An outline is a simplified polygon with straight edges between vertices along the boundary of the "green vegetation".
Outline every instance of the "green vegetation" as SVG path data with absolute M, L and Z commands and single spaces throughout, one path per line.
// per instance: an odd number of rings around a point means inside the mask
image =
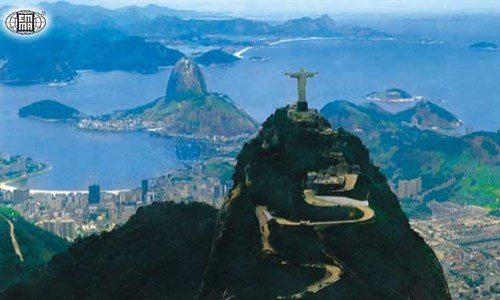
M 54 254 L 59 253 L 66 250 L 69 244 L 68 242 L 24 220 L 17 211 L 6 207 L 0 207 L 0 291 L 17 283 L 22 282 L 28 279 L 31 273 L 48 262 Z M 22 263 L 13 248 L 10 235 L 10 227 L 4 217 L 10 220 L 14 226 L 14 233 L 24 259 Z
M 414 217 L 430 215 L 430 211 L 426 206 L 427 202 L 434 200 L 477 205 L 491 209 L 498 209 L 500 194 L 500 134 L 485 132 L 478 132 L 462 137 L 447 136 L 436 132 L 409 127 L 401 123 L 414 119 L 424 127 L 438 126 L 443 129 L 451 129 L 459 124 L 458 119 L 447 111 L 430 102 L 422 102 L 414 107 L 396 114 L 388 113 L 373 103 L 358 106 L 344 101 L 336 101 L 326 105 L 321 112 L 334 127 L 341 127 L 358 134 L 370 150 L 371 158 L 381 169 L 385 175 L 397 186 L 398 179 L 410 179 L 421 177 L 424 192 L 453 180 L 451 185 L 427 194 L 422 202 L 407 199 L 400 202 L 408 215 Z
M 436 128 L 447 130 L 455 129 L 461 125 L 461 121 L 455 116 L 451 113 L 444 109 L 429 101 L 420 101 L 413 107 L 395 114 L 394 117 L 396 122 L 404 122 L 412 124 L 416 123 L 417 124 L 422 127 L 427 128 L 438 127 Z
M 216 210 L 208 205 L 196 203 L 190 204 L 176 204 L 168 202 L 141 208 L 125 225 L 108 233 L 104 233 L 76 241 L 67 252 L 56 255 L 45 268 L 34 274 L 31 281 L 19 284 L 1 295 L 0 299 L 40 299 L 41 294 L 46 299 L 193 299 L 198 290 L 210 250 L 212 235 L 216 217 Z
M 103 119 L 108 120 L 130 118 L 138 118 L 149 121 L 162 123 L 166 132 L 173 135 L 178 134 L 208 136 L 235 136 L 240 134 L 251 133 L 255 131 L 257 127 L 257 123 L 245 112 L 240 109 L 226 96 L 218 94 L 209 94 L 206 98 L 200 99 L 187 99 L 180 101 L 167 100 L 163 98 L 156 100 L 148 105 L 130 110 L 116 112 L 109 116 L 104 116 Z
M 455 163 L 450 167 L 461 171 L 461 177 L 457 187 L 450 199 L 456 202 L 464 204 L 469 204 L 482 206 L 494 210 L 500 210 L 500 173 L 497 166 L 490 165 L 485 163 L 476 163 L 474 157 L 471 153 L 467 153 L 460 156 L 458 161 L 451 163 Z
M 19 110 L 19 116 L 24 118 L 27 117 L 31 117 L 38 118 L 44 120 L 54 120 L 61 121 L 76 120 L 82 117 L 82 114 L 77 110 L 71 107 L 65 105 L 59 102 L 52 100 L 41 100 L 24 107 Z

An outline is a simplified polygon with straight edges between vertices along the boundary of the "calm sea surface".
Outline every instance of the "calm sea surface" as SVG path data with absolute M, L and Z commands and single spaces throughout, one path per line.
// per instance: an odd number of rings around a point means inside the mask
M 462 44 L 424 44 L 395 41 L 365 41 L 323 40 L 285 43 L 266 48 L 255 48 L 243 54 L 247 57 L 258 56 L 270 60 L 266 63 L 243 60 L 232 66 L 203 68 L 209 90 L 228 94 L 257 120 L 262 121 L 277 108 L 293 101 L 296 97 L 296 83 L 282 74 L 302 67 L 320 73 L 308 82 L 308 98 L 312 107 L 318 108 L 335 99 L 345 99 L 360 103 L 368 92 L 390 88 L 401 88 L 414 95 L 419 95 L 434 99 L 444 99 L 439 104 L 450 110 L 475 130 L 496 130 L 500 125 L 500 52 L 482 52 L 472 51 Z M 120 72 L 94 73 L 83 73 L 77 83 L 66 87 L 52 88 L 45 85 L 19 86 L 0 85 L 0 152 L 25 155 L 52 164 L 53 171 L 30 179 L 22 183 L 32 188 L 47 189 L 84 189 L 89 183 L 100 183 L 103 189 L 125 188 L 138 186 L 141 178 L 154 176 L 165 170 L 178 167 L 178 160 L 175 149 L 184 141 L 149 137 L 145 134 L 110 134 L 79 131 L 67 124 L 38 122 L 34 120 L 18 118 L 17 113 L 18 109 L 34 101 L 44 99 L 54 99 L 76 108 L 87 114 L 101 114 L 146 103 L 164 93 L 170 70 L 166 69 L 154 75 L 145 75 Z M 386 105 L 389 110 L 398 110 L 402 106 Z

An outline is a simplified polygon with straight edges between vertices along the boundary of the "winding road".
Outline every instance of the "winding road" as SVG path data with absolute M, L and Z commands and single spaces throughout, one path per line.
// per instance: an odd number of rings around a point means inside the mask
M 21 262 L 24 262 L 24 259 L 21 251 L 19 245 L 15 236 L 14 230 L 15 228 L 13 223 L 6 217 L 2 215 L 0 215 L 9 225 L 10 229 L 10 235 L 12 246 L 16 254 L 19 258 Z
M 271 232 L 267 223 L 271 220 L 275 220 L 279 225 L 286 226 L 315 226 L 315 229 L 320 228 L 343 224 L 358 223 L 369 221 L 374 218 L 375 212 L 370 208 L 367 200 L 363 201 L 346 197 L 328 196 L 316 196 L 312 190 L 304 190 L 304 201 L 311 205 L 322 207 L 352 207 L 358 209 L 364 213 L 359 219 L 325 221 L 311 222 L 310 220 L 292 221 L 284 218 L 273 216 L 268 210 L 266 206 L 256 206 L 255 213 L 258 220 L 261 234 L 262 244 L 262 251 L 271 254 L 275 254 L 280 253 L 271 244 L 269 238 Z M 338 281 L 343 272 L 343 263 L 331 257 L 335 264 L 302 264 L 303 267 L 320 268 L 325 268 L 325 274 L 322 279 L 308 286 L 301 292 L 291 295 L 278 297 L 278 299 L 297 299 L 305 297 L 309 293 L 315 293 L 332 284 Z M 357 177 L 349 188 L 353 189 Z

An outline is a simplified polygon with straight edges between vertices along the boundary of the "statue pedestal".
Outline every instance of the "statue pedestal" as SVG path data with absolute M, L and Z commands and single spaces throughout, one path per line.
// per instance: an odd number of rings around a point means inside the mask
M 304 112 L 308 111 L 308 103 L 305 101 L 298 101 L 297 104 L 297 111 L 300 112 Z

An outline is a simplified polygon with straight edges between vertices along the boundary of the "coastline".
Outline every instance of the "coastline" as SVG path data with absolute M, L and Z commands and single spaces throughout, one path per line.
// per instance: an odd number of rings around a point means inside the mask
M 297 37 L 295 38 L 285 38 L 273 41 L 270 40 L 263 43 L 262 46 L 273 46 L 286 43 L 305 41 L 326 40 L 345 40 L 350 38 L 340 37 Z M 245 58 L 244 57 L 243 54 L 250 50 L 254 48 L 256 46 L 249 46 L 244 48 L 233 53 L 232 55 L 241 59 Z M 393 38 L 367 38 L 370 40 L 393 40 Z
M 33 189 L 29 189 L 29 193 L 32 194 L 42 193 L 43 194 L 50 194 L 54 195 L 59 194 L 63 194 L 67 195 L 72 194 L 88 194 L 88 190 L 45 190 Z M 0 182 L 0 190 L 4 190 L 12 192 L 18 188 L 14 186 L 8 184 L 16 180 L 10 180 L 8 181 Z M 126 192 L 131 190 L 133 189 L 121 189 L 117 190 L 109 190 L 103 191 L 101 192 L 108 193 L 117 195 L 121 192 Z
M 40 175 L 44 173 L 48 172 L 52 170 L 52 166 L 47 165 L 47 167 L 39 171 L 28 174 L 24 174 L 16 178 L 3 181 L 0 181 L 0 190 L 3 190 L 11 192 L 19 188 L 11 184 L 19 180 Z M 59 194 L 63 194 L 67 195 L 80 193 L 81 195 L 89 192 L 86 190 L 55 190 L 33 189 L 28 189 L 30 194 L 40 193 L 45 194 L 50 194 L 54 195 Z M 121 192 L 124 192 L 132 190 L 131 188 L 127 189 L 121 189 L 115 190 L 103 191 L 101 192 L 109 193 L 117 195 Z
M 269 43 L 268 46 L 273 46 L 285 43 L 296 42 L 301 41 L 305 41 L 324 40 L 340 40 L 344 38 L 338 37 L 304 37 L 302 38 L 291 38 L 281 39 L 277 41 Z
M 242 55 L 246 52 L 255 47 L 251 46 L 247 46 L 249 47 L 246 47 L 240 50 L 233 53 L 233 57 L 234 56 L 238 58 L 241 59 L 245 58 Z

